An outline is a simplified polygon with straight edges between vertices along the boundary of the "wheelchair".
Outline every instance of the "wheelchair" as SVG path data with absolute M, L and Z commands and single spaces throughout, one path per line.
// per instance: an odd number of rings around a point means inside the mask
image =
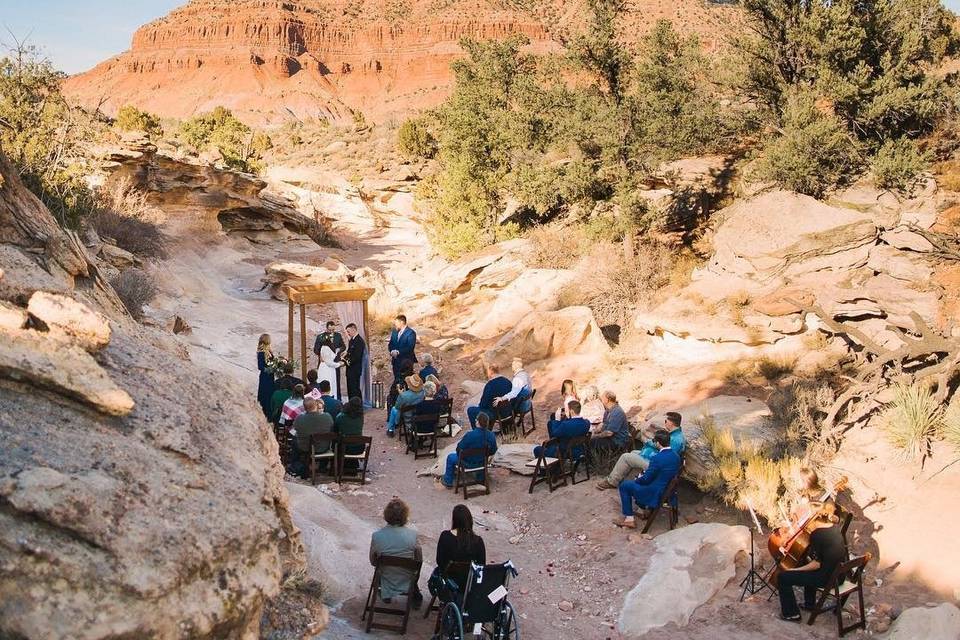
M 443 606 L 439 615 L 439 629 L 433 640 L 520 640 L 518 615 L 507 599 L 507 589 L 510 579 L 518 574 L 513 564 L 509 562 L 482 566 L 471 564 L 462 596 L 460 587 L 452 580 L 446 580 L 451 597 Z

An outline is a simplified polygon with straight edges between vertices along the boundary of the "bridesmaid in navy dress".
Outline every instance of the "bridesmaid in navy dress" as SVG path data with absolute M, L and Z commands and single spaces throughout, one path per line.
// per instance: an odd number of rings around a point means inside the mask
M 271 343 L 271 339 L 269 334 L 262 334 L 259 339 L 257 350 L 257 361 L 259 373 L 258 400 L 264 413 L 269 421 L 270 416 L 271 402 L 275 384 L 273 372 L 267 369 L 267 359 L 272 358 Z

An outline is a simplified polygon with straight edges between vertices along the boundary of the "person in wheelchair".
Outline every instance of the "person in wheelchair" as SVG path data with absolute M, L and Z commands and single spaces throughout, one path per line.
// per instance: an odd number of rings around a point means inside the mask
M 429 583 L 432 592 L 443 602 L 449 601 L 454 596 L 439 581 L 446 579 L 451 580 L 456 586 L 458 593 L 462 593 L 465 587 L 470 564 L 485 565 L 486 559 L 484 540 L 473 532 L 473 520 L 471 512 L 466 505 L 458 504 L 453 508 L 451 529 L 442 532 L 438 541 L 436 555 L 436 567 Z
M 434 640 L 464 640 L 468 638 L 482 638 L 486 640 L 520 640 L 518 616 L 507 598 L 510 579 L 517 576 L 517 572 L 511 561 L 500 564 L 479 565 L 471 563 L 463 593 L 454 591 L 455 598 L 442 607 L 438 621 L 438 633 L 434 635 Z

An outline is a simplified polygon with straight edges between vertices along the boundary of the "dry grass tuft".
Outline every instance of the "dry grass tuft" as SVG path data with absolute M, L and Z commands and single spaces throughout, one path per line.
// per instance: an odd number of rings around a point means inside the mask
M 941 431 L 943 424 L 943 409 L 934 399 L 929 389 L 918 385 L 907 386 L 901 385 L 896 388 L 896 397 L 879 416 L 879 425 L 889 442 L 905 460 L 919 460 L 929 455 L 932 441 Z

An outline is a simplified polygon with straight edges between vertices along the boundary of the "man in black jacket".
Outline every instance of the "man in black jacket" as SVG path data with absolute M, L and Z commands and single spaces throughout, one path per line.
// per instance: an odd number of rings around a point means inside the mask
M 320 363 L 319 358 L 322 346 L 327 345 L 338 357 L 342 356 L 345 350 L 345 346 L 342 335 L 336 331 L 336 324 L 333 320 L 326 322 L 326 331 L 318 335 L 315 340 L 314 348 L 314 352 L 318 357 L 318 367 Z M 336 381 L 335 397 L 341 398 L 340 368 L 335 369 Z
M 355 324 L 351 323 L 346 326 L 346 330 L 349 340 L 343 360 L 346 362 L 346 379 L 347 383 L 348 399 L 354 397 L 363 398 L 361 388 L 361 379 L 366 348 L 363 338 L 358 335 L 358 330 Z

